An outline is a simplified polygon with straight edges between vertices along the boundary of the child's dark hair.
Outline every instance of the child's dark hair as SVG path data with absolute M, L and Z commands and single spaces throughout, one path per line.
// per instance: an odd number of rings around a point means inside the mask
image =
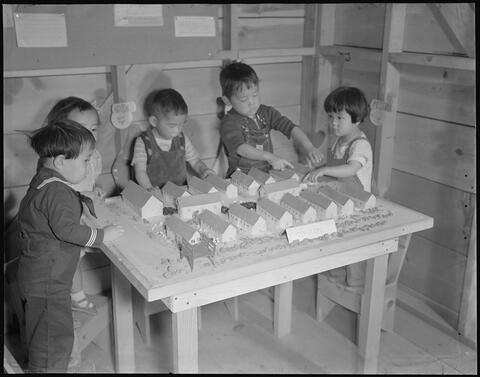
M 45 126 L 35 131 L 31 137 L 30 144 L 41 159 L 63 155 L 68 159 L 77 158 L 88 144 L 91 149 L 95 148 L 95 138 L 91 132 L 80 124 L 74 121 L 67 119 L 55 120 L 49 123 Z
M 47 115 L 44 124 L 48 124 L 56 120 L 68 119 L 68 115 L 74 110 L 77 110 L 81 112 L 91 110 L 97 111 L 93 105 L 87 101 L 77 97 L 71 96 L 63 99 L 57 102 L 50 111 Z
M 236 92 L 241 89 L 244 84 L 249 89 L 252 85 L 258 86 L 259 80 L 257 75 L 253 68 L 246 64 L 241 62 L 230 62 L 225 65 L 222 69 L 220 73 L 220 83 L 222 90 L 222 95 L 229 98 Z
M 327 113 L 336 113 L 345 110 L 351 117 L 352 123 L 362 122 L 368 114 L 369 108 L 365 95 L 360 89 L 353 87 L 345 87 L 341 86 L 331 92 L 326 98 L 324 102 L 324 108 Z
M 184 99 L 181 94 L 177 91 L 171 88 L 152 91 L 147 97 L 145 101 L 144 109 L 147 117 L 158 114 L 164 115 L 164 116 L 170 113 L 174 113 L 176 115 L 181 115 L 188 114 L 188 107 Z

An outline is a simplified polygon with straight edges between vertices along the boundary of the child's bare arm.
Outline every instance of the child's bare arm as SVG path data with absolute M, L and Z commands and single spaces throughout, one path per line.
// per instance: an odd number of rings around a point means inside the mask
M 317 178 L 326 175 L 333 177 L 340 178 L 353 177 L 362 166 L 358 161 L 351 161 L 346 164 L 335 166 L 325 166 L 317 169 L 311 172 L 304 177 L 304 181 L 316 182 Z
M 146 189 L 150 189 L 154 187 L 153 186 L 151 182 L 145 169 L 140 168 L 137 163 L 134 165 L 135 179 L 138 184 Z
M 301 128 L 297 126 L 292 129 L 291 136 L 295 144 L 299 146 L 306 159 L 309 166 L 315 167 L 320 165 L 324 159 L 323 153 L 318 149 L 314 146 L 310 140 Z
M 208 168 L 208 166 L 200 159 L 198 159 L 198 160 L 192 163 L 190 163 L 195 172 L 202 178 L 206 178 L 208 175 L 213 174 L 217 174 L 212 169 Z
M 282 170 L 288 167 L 293 168 L 293 165 L 288 161 L 275 155 L 275 154 L 257 149 L 245 143 L 240 145 L 237 149 L 237 153 L 242 156 L 250 159 L 268 162 L 274 169 L 278 170 Z

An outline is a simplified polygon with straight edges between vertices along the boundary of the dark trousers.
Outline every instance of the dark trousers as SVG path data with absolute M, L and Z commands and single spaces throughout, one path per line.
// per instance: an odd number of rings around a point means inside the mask
M 73 321 L 71 306 L 71 300 L 69 292 L 65 294 L 57 295 L 53 297 L 34 297 L 28 296 L 24 298 L 25 309 L 26 335 L 26 340 L 28 352 L 28 372 L 33 373 L 66 373 L 73 345 L 74 338 Z

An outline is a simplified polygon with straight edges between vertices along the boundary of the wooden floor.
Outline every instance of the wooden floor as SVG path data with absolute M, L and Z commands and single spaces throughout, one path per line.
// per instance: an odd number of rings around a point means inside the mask
M 240 296 L 240 319 L 235 323 L 223 301 L 202 307 L 202 328 L 199 334 L 199 373 L 277 373 L 281 374 L 302 373 L 357 373 L 357 363 L 356 348 L 354 344 L 355 324 L 354 314 L 340 307 L 334 308 L 322 324 L 314 320 L 314 281 L 311 276 L 294 282 L 294 310 L 292 316 L 292 333 L 281 339 L 274 338 L 272 321 L 273 307 L 267 290 Z M 382 332 L 378 374 L 477 374 L 477 352 L 397 306 L 394 333 Z M 152 346 L 145 346 L 139 332 L 135 331 L 136 365 L 138 373 L 172 373 L 171 332 L 171 315 L 168 310 L 151 316 L 152 334 Z M 82 357 L 94 361 L 97 373 L 113 373 L 112 351 L 104 350 L 92 342 L 83 352 Z

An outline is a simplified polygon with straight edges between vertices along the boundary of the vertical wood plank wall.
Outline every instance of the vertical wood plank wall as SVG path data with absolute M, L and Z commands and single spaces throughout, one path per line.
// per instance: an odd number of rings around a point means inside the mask
M 435 220 L 434 228 L 413 236 L 400 278 L 401 289 L 424 300 L 456 328 L 459 315 L 473 213 L 476 204 L 475 179 L 475 98 L 475 72 L 404 64 L 396 64 L 400 78 L 390 187 L 386 198 L 433 216 Z M 4 215 L 6 223 L 13 217 L 34 173 L 36 157 L 27 144 L 27 138 L 15 130 L 27 131 L 38 128 L 51 107 L 60 98 L 73 95 L 95 102 L 101 109 L 102 124 L 99 146 L 104 160 L 102 179 L 105 190 L 113 190 L 113 182 L 110 171 L 115 154 L 114 129 L 108 118 L 113 100 L 111 75 L 107 66 L 105 71 L 97 70 L 90 74 L 61 74 L 4 79 Z M 126 67 L 126 99 L 138 103 L 133 121 L 145 125 L 142 106 L 146 95 L 153 89 L 172 87 L 182 93 L 189 107 L 189 123 L 187 130 L 206 162 L 212 163 L 219 139 L 215 99 L 221 94 L 218 80 L 220 61 L 139 64 Z M 234 29 L 238 35 L 236 47 L 240 50 L 303 47 L 305 13 L 303 4 L 237 4 L 238 22 Z M 259 75 L 262 102 L 273 106 L 298 124 L 301 114 L 302 57 L 247 58 Z M 333 43 L 338 46 L 367 48 L 381 53 L 385 11 L 385 3 L 343 3 L 335 5 Z M 426 4 L 407 4 L 403 51 L 451 55 L 458 53 Z M 381 60 L 353 53 L 344 59 L 340 56 L 328 60 L 331 79 L 344 85 L 359 86 L 366 94 L 368 101 L 378 96 L 380 82 Z M 94 293 L 108 287 L 107 262 L 101 254 L 84 261 L 87 291 Z M 283 135 L 275 133 L 274 145 L 287 159 L 295 156 L 292 145 Z M 373 145 L 377 128 L 368 120 L 362 126 Z M 312 119 L 324 120 L 323 103 L 318 103 Z M 224 6 L 218 5 L 218 30 L 223 31 Z M 306 131 L 326 129 L 325 125 L 302 125 Z M 472 27 L 474 21 L 463 14 L 465 28 Z M 319 64 L 325 64 L 326 58 L 321 56 L 313 60 Z M 316 89 L 316 96 L 324 95 L 325 87 Z M 319 77 L 319 83 L 325 82 L 324 77 Z

